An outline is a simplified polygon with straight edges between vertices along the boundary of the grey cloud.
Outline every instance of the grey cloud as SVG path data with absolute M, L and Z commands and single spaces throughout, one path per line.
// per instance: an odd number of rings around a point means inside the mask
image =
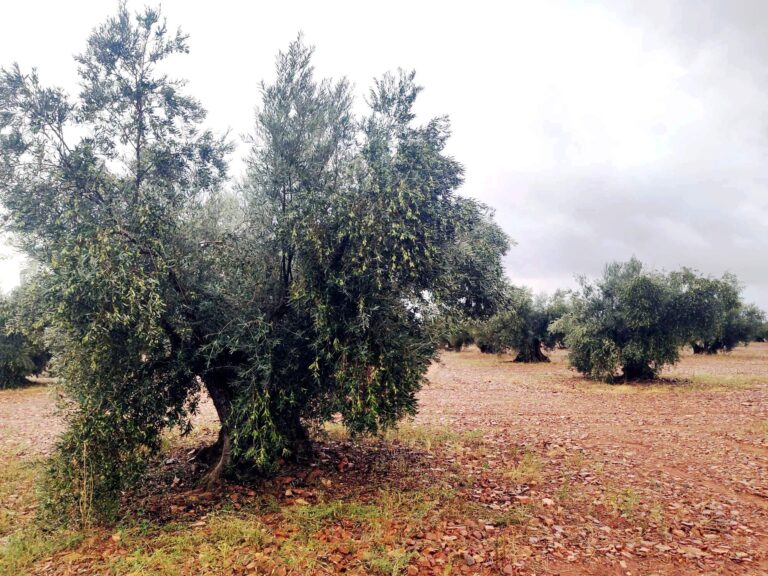
M 664 154 L 648 163 L 627 168 L 613 165 L 594 155 L 586 165 L 576 168 L 569 157 L 578 146 L 582 135 L 566 122 L 559 122 L 557 107 L 549 111 L 556 116 L 540 118 L 541 133 L 548 137 L 553 163 L 538 171 L 513 170 L 481 191 L 468 182 L 470 189 L 498 208 L 499 219 L 519 244 L 507 258 L 507 267 L 513 280 L 550 290 L 560 283 L 572 284 L 575 274 L 597 275 L 607 261 L 635 256 L 651 265 L 668 269 L 687 264 L 709 274 L 735 273 L 747 286 L 746 296 L 768 310 L 768 72 L 768 4 L 760 1 L 742 2 L 644 1 L 599 3 L 628 26 L 642 31 L 646 50 L 670 53 L 681 70 L 678 88 L 700 105 L 696 120 L 677 127 L 663 124 L 652 127 Z

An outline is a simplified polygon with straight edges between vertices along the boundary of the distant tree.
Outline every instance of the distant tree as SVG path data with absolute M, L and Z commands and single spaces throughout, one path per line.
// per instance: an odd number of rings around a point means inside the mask
M 275 82 L 264 85 L 246 176 L 234 199 L 220 190 L 226 178 L 227 141 L 200 127 L 206 114 L 196 100 L 183 93 L 183 84 L 160 71 L 170 57 L 187 51 L 186 36 L 169 31 L 157 10 L 149 9 L 133 17 L 122 4 L 117 15 L 95 30 L 78 60 L 82 90 L 76 102 L 15 67 L 0 74 L 0 198 L 8 214 L 6 226 L 26 253 L 40 265 L 47 323 L 55 333 L 54 361 L 71 406 L 70 423 L 48 477 L 59 505 L 81 517 L 112 518 L 119 492 L 138 477 L 151 454 L 159 449 L 161 431 L 173 425 L 187 431 L 203 386 L 212 400 L 222 425 L 217 442 L 199 456 L 210 465 L 203 483 L 213 486 L 230 467 L 261 472 L 273 470 L 280 460 L 308 455 L 307 428 L 339 414 L 353 433 L 375 432 L 416 411 L 416 396 L 437 348 L 428 324 L 433 314 L 476 314 L 492 308 L 497 287 L 503 284 L 501 256 L 508 242 L 482 205 L 456 195 L 464 169 L 443 151 L 450 133 L 446 117 L 415 125 L 413 105 L 420 90 L 411 72 L 383 76 L 369 94 L 370 113 L 354 119 L 349 83 L 314 79 L 310 49 L 299 40 L 278 56 Z M 471 244 L 479 226 L 487 242 Z
M 763 322 L 756 332 L 755 339 L 756 342 L 764 342 L 768 341 L 768 322 Z
M 435 338 L 441 348 L 458 351 L 474 342 L 475 325 L 497 313 L 507 302 L 507 285 L 500 257 L 506 253 L 510 242 L 507 236 L 493 220 L 493 212 L 484 207 L 476 211 L 472 208 L 468 214 L 472 222 L 459 234 L 454 248 L 449 255 L 448 265 L 456 282 L 452 289 L 453 294 L 448 293 L 430 314 Z
M 751 342 L 758 341 L 765 332 L 766 313 L 754 304 L 743 304 L 737 314 L 732 319 L 723 331 L 724 335 L 720 343 L 722 345 L 721 350 L 728 351 L 728 347 L 730 343 L 735 343 L 731 349 L 739 344 L 747 345 Z
M 557 343 L 557 335 L 550 334 L 548 328 L 557 314 L 561 315 L 562 296 L 558 295 L 554 304 L 544 296 L 534 298 L 530 290 L 516 287 L 509 287 L 505 308 L 486 321 L 478 324 L 475 333 L 475 341 L 482 352 L 491 353 L 502 353 L 512 349 L 516 350 L 515 362 L 549 362 L 548 358 L 541 349 L 554 347 Z
M 494 315 L 485 321 L 476 324 L 473 331 L 473 340 L 482 353 L 495 354 L 503 354 L 513 348 L 513 344 L 522 332 L 522 321 L 516 309 L 509 308 Z
M 546 320 L 546 333 L 543 339 L 544 347 L 548 349 L 565 348 L 565 334 L 561 331 L 553 329 L 553 324 L 568 313 L 571 308 L 571 302 L 572 294 L 571 290 L 557 289 L 550 297 L 542 296 L 538 298 L 540 302 L 537 306 L 542 309 Z
M 689 322 L 692 328 L 690 343 L 695 354 L 714 354 L 720 351 L 729 351 L 741 344 L 747 344 L 756 338 L 762 324 L 765 320 L 764 313 L 754 305 L 745 305 L 741 295 L 742 288 L 734 274 L 727 274 L 720 278 L 707 277 L 688 269 L 683 269 L 670 275 L 673 283 L 685 292 L 686 305 L 690 315 Z
M 34 324 L 34 319 L 25 315 L 25 311 L 29 298 L 27 294 L 29 290 L 27 286 L 18 287 L 10 296 L 0 296 L 0 389 L 21 386 L 27 382 L 27 376 L 36 375 L 42 372 L 47 366 L 50 356 L 43 343 L 42 332 Z
M 582 279 L 580 292 L 574 296 L 572 310 L 553 324 L 552 330 L 564 333 L 571 366 L 592 378 L 613 382 L 621 380 L 651 379 L 656 377 L 664 366 L 678 361 L 680 346 L 686 344 L 692 331 L 690 308 L 684 293 L 668 276 L 657 272 L 645 270 L 637 259 L 622 263 L 613 263 L 606 266 L 602 278 L 593 282 Z
M 441 349 L 459 352 L 464 348 L 474 343 L 473 325 L 471 321 L 466 319 L 457 319 L 451 316 L 443 315 L 436 315 L 433 319 L 431 324 L 435 339 Z
M 21 386 L 26 382 L 26 377 L 36 371 L 36 367 L 33 350 L 27 338 L 12 327 L 12 306 L 7 297 L 1 297 L 0 302 L 0 389 Z

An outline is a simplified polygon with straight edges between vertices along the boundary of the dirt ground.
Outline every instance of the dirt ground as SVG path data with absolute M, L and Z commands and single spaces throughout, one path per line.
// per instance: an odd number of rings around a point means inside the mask
M 394 574 L 612 574 L 629 576 L 658 574 L 768 574 L 768 344 L 754 344 L 727 355 L 697 357 L 689 354 L 658 383 L 611 386 L 587 381 L 568 369 L 564 352 L 555 352 L 549 364 L 523 365 L 472 350 L 444 354 L 429 372 L 430 385 L 421 392 L 419 416 L 400 434 L 379 442 L 356 443 L 333 431 L 319 441 L 316 467 L 264 482 L 260 487 L 233 485 L 227 495 L 235 503 L 264 491 L 274 493 L 281 506 L 313 506 L 330 498 L 369 502 L 394 486 L 415 500 L 437 485 L 451 491 L 441 505 L 415 520 L 395 512 L 388 516 L 392 533 L 380 542 L 404 549 L 404 564 L 391 568 Z M 47 453 L 61 429 L 48 388 L 34 387 L 23 390 L 0 392 L 0 448 L 13 449 L 21 459 Z M 319 551 L 312 569 L 284 568 L 279 557 L 280 544 L 274 544 L 274 557 L 228 569 L 224 574 L 379 573 L 346 546 Z M 53 557 L 37 562 L 34 574 L 103 573 L 92 564 L 68 566 Z M 323 543 L 340 531 L 346 541 L 364 543 L 341 517 L 319 527 Z M 276 543 L 283 539 L 285 510 L 260 513 L 258 517 Z M 184 494 L 183 470 L 171 473 L 177 501 L 155 505 L 174 512 Z M 211 411 L 205 408 L 199 426 L 212 437 L 215 425 Z M 202 513 L 194 507 L 186 507 L 191 527 Z M 117 555 L 128 544 L 106 540 Z

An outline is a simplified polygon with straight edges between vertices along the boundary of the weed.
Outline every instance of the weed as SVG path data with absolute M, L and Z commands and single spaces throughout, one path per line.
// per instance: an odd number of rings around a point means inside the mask
M 185 575 L 193 564 L 199 565 L 205 573 L 219 573 L 245 566 L 254 550 L 259 550 L 272 540 L 259 522 L 250 517 L 231 514 L 217 514 L 209 517 L 206 525 L 194 528 L 181 524 L 170 525 L 154 531 L 144 526 L 124 529 L 121 533 L 121 546 L 129 550 L 128 554 L 112 561 L 108 564 L 109 573 L 122 576 L 155 575 Z
M 413 556 L 413 553 L 401 548 L 388 549 L 378 542 L 365 554 L 364 559 L 365 564 L 372 574 L 379 576 L 398 576 L 404 573 L 406 567 Z
M 562 502 L 565 502 L 571 499 L 573 495 L 573 485 L 570 480 L 564 479 L 563 483 L 562 483 L 555 492 L 556 499 Z
M 0 574 L 14 575 L 27 573 L 28 568 L 41 558 L 52 555 L 58 551 L 70 548 L 75 546 L 84 539 L 85 534 L 59 531 L 51 532 L 45 531 L 33 523 L 15 531 L 0 547 Z
M 500 512 L 491 519 L 493 524 L 499 527 L 516 526 L 520 526 L 525 524 L 530 520 L 533 514 L 529 505 L 517 504 L 506 510 Z
M 540 458 L 537 454 L 530 452 L 524 452 L 522 456 L 515 466 L 505 471 L 503 476 L 508 480 L 516 483 L 525 484 L 538 481 L 540 478 L 543 465 Z
M 307 538 L 330 524 L 343 520 L 361 525 L 369 525 L 373 522 L 381 519 L 383 513 L 380 507 L 356 502 L 336 501 L 306 506 L 295 506 L 284 509 L 283 514 L 288 521 L 298 527 L 302 535 Z
M 606 502 L 614 514 L 618 514 L 627 518 L 631 518 L 634 516 L 636 507 L 641 501 L 641 497 L 633 488 L 626 488 L 621 490 L 610 490 L 606 496 Z

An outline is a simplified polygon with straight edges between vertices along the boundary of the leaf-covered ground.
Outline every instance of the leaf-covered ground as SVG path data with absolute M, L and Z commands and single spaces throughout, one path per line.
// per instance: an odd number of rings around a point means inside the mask
M 419 417 L 379 440 L 351 441 L 336 424 L 318 434 L 315 464 L 288 468 L 272 480 L 232 482 L 218 494 L 195 490 L 194 480 L 200 473 L 188 459 L 189 449 L 213 437 L 216 425 L 210 411 L 204 409 L 192 438 L 168 438 L 168 449 L 138 492 L 126 496 L 126 518 L 117 529 L 46 533 L 32 523 L 36 502 L 32 486 L 39 463 L 60 430 L 46 387 L 0 392 L 0 574 L 180 574 L 365 574 L 369 575 L 418 574 L 768 574 L 768 344 L 756 344 L 716 358 L 688 356 L 658 384 L 611 386 L 586 381 L 567 369 L 564 353 L 554 353 L 553 363 L 527 366 L 472 351 L 445 354 L 430 372 L 431 385 L 422 392 Z

